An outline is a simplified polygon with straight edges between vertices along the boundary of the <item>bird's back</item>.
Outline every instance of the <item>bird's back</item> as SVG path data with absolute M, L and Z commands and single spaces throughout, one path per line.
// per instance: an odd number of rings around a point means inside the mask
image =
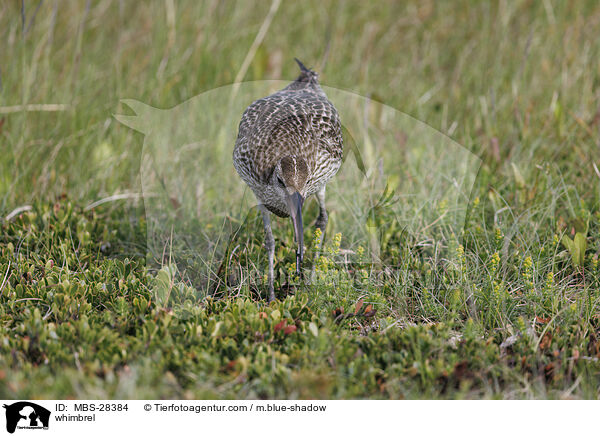
M 343 149 L 341 123 L 336 109 L 319 86 L 316 73 L 306 69 L 300 64 L 302 69 L 301 75 L 287 87 L 271 95 L 253 102 L 243 114 L 234 151 L 234 164 L 238 173 L 259 197 L 278 161 L 285 156 L 299 156 L 304 158 L 309 168 L 310 177 L 307 181 L 307 196 L 313 194 L 336 173 L 341 164 Z

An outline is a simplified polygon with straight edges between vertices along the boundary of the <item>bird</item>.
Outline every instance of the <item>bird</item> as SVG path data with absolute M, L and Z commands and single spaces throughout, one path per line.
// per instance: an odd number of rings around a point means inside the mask
M 274 301 L 274 255 L 275 247 L 270 218 L 271 214 L 284 218 L 291 217 L 297 246 L 296 255 L 296 272 L 301 278 L 304 246 L 302 211 L 304 203 L 310 196 L 315 195 L 320 209 L 314 226 L 322 231 L 317 245 L 320 250 L 328 220 L 325 199 L 326 184 L 339 170 L 343 157 L 343 145 L 342 126 L 338 112 L 319 84 L 318 73 L 304 66 L 302 62 L 295 58 L 300 70 L 299 76 L 284 88 L 270 95 L 255 101 L 248 106 L 242 115 L 233 152 L 233 162 L 238 175 L 252 190 L 257 200 L 262 217 L 265 236 L 265 246 L 268 253 L 268 302 Z

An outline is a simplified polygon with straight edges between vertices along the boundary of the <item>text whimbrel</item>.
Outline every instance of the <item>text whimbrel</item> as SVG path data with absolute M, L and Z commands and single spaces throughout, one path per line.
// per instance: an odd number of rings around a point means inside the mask
M 243 113 L 233 154 L 233 161 L 237 172 L 255 194 L 261 210 L 265 233 L 265 244 L 268 251 L 269 271 L 268 277 L 269 301 L 274 300 L 274 275 L 273 262 L 275 246 L 271 228 L 269 211 L 280 217 L 292 217 L 297 246 L 296 261 L 296 272 L 301 275 L 301 267 L 303 255 L 303 235 L 302 208 L 304 200 L 315 193 L 321 210 L 316 225 L 323 236 L 327 222 L 327 213 L 325 207 L 325 185 L 336 174 L 342 162 L 343 150 L 342 129 L 338 113 L 319 85 L 317 73 L 308 69 L 296 59 L 301 71 L 299 77 L 282 90 L 252 103 Z

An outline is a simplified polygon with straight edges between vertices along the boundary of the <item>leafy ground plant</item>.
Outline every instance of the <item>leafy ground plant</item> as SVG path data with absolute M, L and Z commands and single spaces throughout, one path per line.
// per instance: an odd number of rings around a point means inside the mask
M 344 262 L 340 253 L 342 235 L 333 236 L 318 262 L 316 278 L 312 285 L 285 288 L 278 302 L 268 305 L 249 288 L 238 289 L 235 295 L 201 300 L 178 279 L 176 269 L 165 267 L 155 274 L 141 260 L 119 255 L 134 243 L 143 222 L 123 227 L 119 213 L 85 212 L 64 200 L 51 205 L 42 203 L 3 226 L 2 265 L 10 265 L 3 281 L 0 392 L 4 397 L 43 397 L 146 398 L 150 397 L 217 398 L 414 398 L 424 397 L 469 398 L 595 397 L 600 357 L 596 313 L 598 270 L 591 258 L 586 281 L 567 264 L 564 272 L 551 273 L 548 263 L 557 255 L 551 250 L 536 261 L 518 254 L 501 255 L 495 250 L 485 259 L 473 258 L 459 245 L 463 266 L 436 265 L 420 259 L 418 250 L 403 253 L 410 258 L 409 275 L 384 273 Z M 288 262 L 293 263 L 292 232 L 282 237 L 288 242 Z M 446 284 L 433 287 L 431 277 L 444 274 Z M 502 233 L 496 232 L 496 248 L 504 245 Z M 474 292 L 464 293 L 465 282 Z M 157 295 L 156 288 L 171 290 Z

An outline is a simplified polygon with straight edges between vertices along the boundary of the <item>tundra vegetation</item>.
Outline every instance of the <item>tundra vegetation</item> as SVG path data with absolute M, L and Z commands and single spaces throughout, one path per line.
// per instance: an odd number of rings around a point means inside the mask
M 251 4 L 227 2 L 53 2 L 3 2 L 0 13 L 0 397 L 13 398 L 598 398 L 600 382 L 600 237 L 600 42 L 600 5 L 596 2 L 435 2 L 381 3 L 313 1 Z M 322 252 L 315 262 L 315 281 L 301 285 L 291 274 L 295 260 L 293 230 L 284 224 L 275 227 L 277 301 L 269 304 L 264 300 L 266 263 L 259 215 L 251 215 L 237 235 L 239 246 L 226 263 L 235 278 L 222 282 L 213 296 L 200 299 L 194 284 L 167 255 L 157 260 L 147 255 L 147 221 L 139 182 L 143 135 L 118 123 L 112 114 L 129 112 L 119 100 L 132 97 L 159 108 L 170 108 L 204 92 L 239 80 L 290 79 L 298 74 L 293 56 L 316 68 L 327 51 L 329 55 L 320 79 L 324 85 L 354 91 L 418 119 L 455 141 L 481 160 L 462 227 L 438 241 L 445 249 L 440 252 L 381 213 L 372 215 L 378 223 L 381 262 L 372 262 L 364 246 L 346 244 L 349 235 L 335 231 L 335 215 Z M 309 226 L 319 211 L 311 201 L 305 215 L 308 267 L 317 237 Z M 384 190 L 382 201 L 392 200 Z

